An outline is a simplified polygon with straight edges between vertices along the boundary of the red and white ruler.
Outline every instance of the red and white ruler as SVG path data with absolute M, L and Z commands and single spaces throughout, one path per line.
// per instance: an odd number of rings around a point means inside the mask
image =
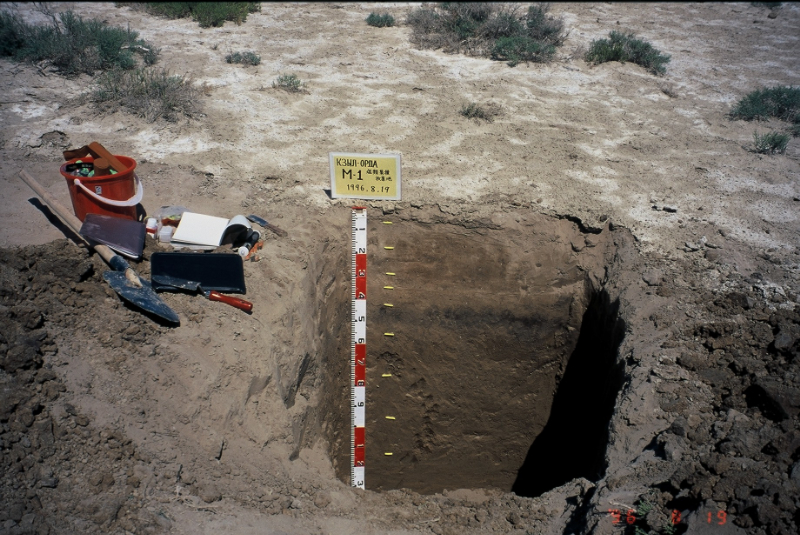
M 352 334 L 351 351 L 351 410 L 352 424 L 351 447 L 351 486 L 364 489 L 365 459 L 365 419 L 366 339 L 367 256 L 367 213 L 365 207 L 352 207 L 352 299 L 351 330 Z

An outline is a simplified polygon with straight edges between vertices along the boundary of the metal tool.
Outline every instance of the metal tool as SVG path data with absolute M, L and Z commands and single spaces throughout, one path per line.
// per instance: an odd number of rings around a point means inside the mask
M 268 229 L 272 231 L 280 237 L 285 237 L 288 235 L 287 232 L 269 223 L 263 218 L 256 215 L 250 215 L 246 216 L 247 219 L 258 224 L 264 228 Z
M 249 313 L 253 310 L 253 305 L 251 302 L 235 297 L 224 295 L 216 291 L 211 291 L 203 290 L 200 282 L 186 280 L 176 277 L 164 275 L 155 275 L 151 278 L 159 285 L 164 285 L 193 292 L 199 292 L 209 300 L 223 302 L 229 305 Z
M 180 325 L 179 317 L 153 290 L 148 282 L 141 279 L 123 258 L 115 253 L 106 245 L 94 244 L 86 241 L 87 245 L 99 254 L 113 271 L 106 271 L 103 275 L 104 279 L 120 297 L 144 311 L 155 315 L 170 323 Z M 55 199 L 31 176 L 23 169 L 20 173 L 21 178 L 74 233 L 79 236 L 82 222 L 65 207 Z

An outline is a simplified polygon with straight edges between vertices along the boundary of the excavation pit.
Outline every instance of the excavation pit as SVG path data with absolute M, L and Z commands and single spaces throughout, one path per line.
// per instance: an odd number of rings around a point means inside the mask
M 613 232 L 584 233 L 570 220 L 528 214 L 509 217 L 500 225 L 425 224 L 370 214 L 368 225 L 366 487 L 372 490 L 409 489 L 426 495 L 456 488 L 494 488 L 532 497 L 579 476 L 597 481 L 603 474 L 609 421 L 622 380 L 616 352 L 624 331 L 617 304 L 611 301 L 604 287 L 607 263 L 614 252 Z M 346 416 L 338 426 L 326 426 L 337 476 L 349 482 L 349 406 L 330 400 Z M 340 398 L 349 392 L 349 383 L 333 389 Z M 349 379 L 349 370 L 339 366 L 337 376 Z

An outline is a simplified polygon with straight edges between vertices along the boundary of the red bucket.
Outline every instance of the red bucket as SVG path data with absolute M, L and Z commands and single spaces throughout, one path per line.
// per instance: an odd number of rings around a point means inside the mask
M 91 177 L 73 176 L 71 172 L 67 172 L 67 166 L 73 164 L 78 160 L 88 163 L 92 163 L 94 159 L 90 156 L 69 160 L 61 166 L 60 171 L 67 181 L 74 211 L 76 216 L 83 222 L 86 214 L 90 213 L 114 216 L 137 221 L 137 206 L 143 197 L 143 189 L 141 183 L 135 173 L 136 162 L 132 158 L 114 155 L 120 162 L 128 167 L 122 170 L 116 169 L 116 174 L 97 177 Z

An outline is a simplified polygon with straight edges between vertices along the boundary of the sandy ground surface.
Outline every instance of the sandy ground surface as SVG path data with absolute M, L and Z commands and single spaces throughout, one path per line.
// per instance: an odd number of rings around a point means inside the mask
M 800 143 L 792 139 L 784 155 L 766 156 L 751 152 L 753 131 L 781 125 L 729 121 L 726 115 L 737 100 L 760 86 L 800 85 L 800 7 L 790 3 L 774 11 L 748 4 L 555 4 L 551 13 L 563 17 L 570 35 L 553 64 L 517 66 L 412 47 L 409 27 L 371 28 L 363 19 L 378 8 L 403 21 L 413 4 L 267 4 L 243 24 L 205 30 L 189 20 L 168 21 L 107 3 L 57 3 L 57 8 L 133 29 L 162 48 L 159 64 L 208 86 L 198 118 L 150 124 L 123 111 L 107 115 L 74 100 L 92 87 L 90 76 L 68 79 L 47 70 L 0 59 L 0 196 L 3 297 L 6 400 L 0 419 L 7 475 L 2 488 L 10 506 L 0 530 L 53 532 L 292 533 L 619 532 L 608 509 L 627 510 L 646 492 L 656 509 L 636 526 L 659 530 L 678 509 L 689 532 L 705 533 L 705 513 L 723 511 L 732 519 L 713 533 L 790 533 L 798 527 L 798 407 L 798 208 L 800 204 Z M 522 498 L 496 482 L 427 494 L 351 490 L 337 458 L 349 442 L 347 392 L 350 201 L 328 197 L 330 152 L 401 153 L 404 179 L 402 202 L 368 202 L 373 244 L 382 245 L 380 219 L 437 229 L 455 225 L 477 243 L 488 240 L 509 251 L 519 247 L 514 235 L 550 227 L 566 266 L 603 247 L 598 263 L 585 268 L 588 294 L 607 296 L 599 316 L 624 322 L 625 339 L 611 352 L 620 380 L 601 454 L 607 468 L 597 478 L 583 473 L 537 498 Z M 256 213 L 289 232 L 286 239 L 268 233 L 261 261 L 245 263 L 248 297 L 256 306 L 252 316 L 194 296 L 168 293 L 164 298 L 181 316 L 180 328 L 166 328 L 125 307 L 101 281 L 102 261 L 65 242 L 16 175 L 26 168 L 60 201 L 70 203 L 64 180 L 57 172 L 63 150 L 96 141 L 137 161 L 147 211 L 174 204 L 217 216 Z M 673 58 L 660 78 L 633 64 L 588 65 L 580 58 L 589 43 L 615 29 L 633 31 Z M 503 113 L 492 123 L 465 119 L 458 111 L 470 102 L 499 104 Z M 263 59 L 257 68 L 226 64 L 224 54 L 252 49 Z M 281 73 L 295 73 L 307 86 L 295 95 L 271 87 Z M 19 365 L 9 364 L 15 343 L 37 350 Z M 45 18 L 26 4 L 5 6 L 38 23 Z M 135 267 L 148 276 L 147 260 Z

